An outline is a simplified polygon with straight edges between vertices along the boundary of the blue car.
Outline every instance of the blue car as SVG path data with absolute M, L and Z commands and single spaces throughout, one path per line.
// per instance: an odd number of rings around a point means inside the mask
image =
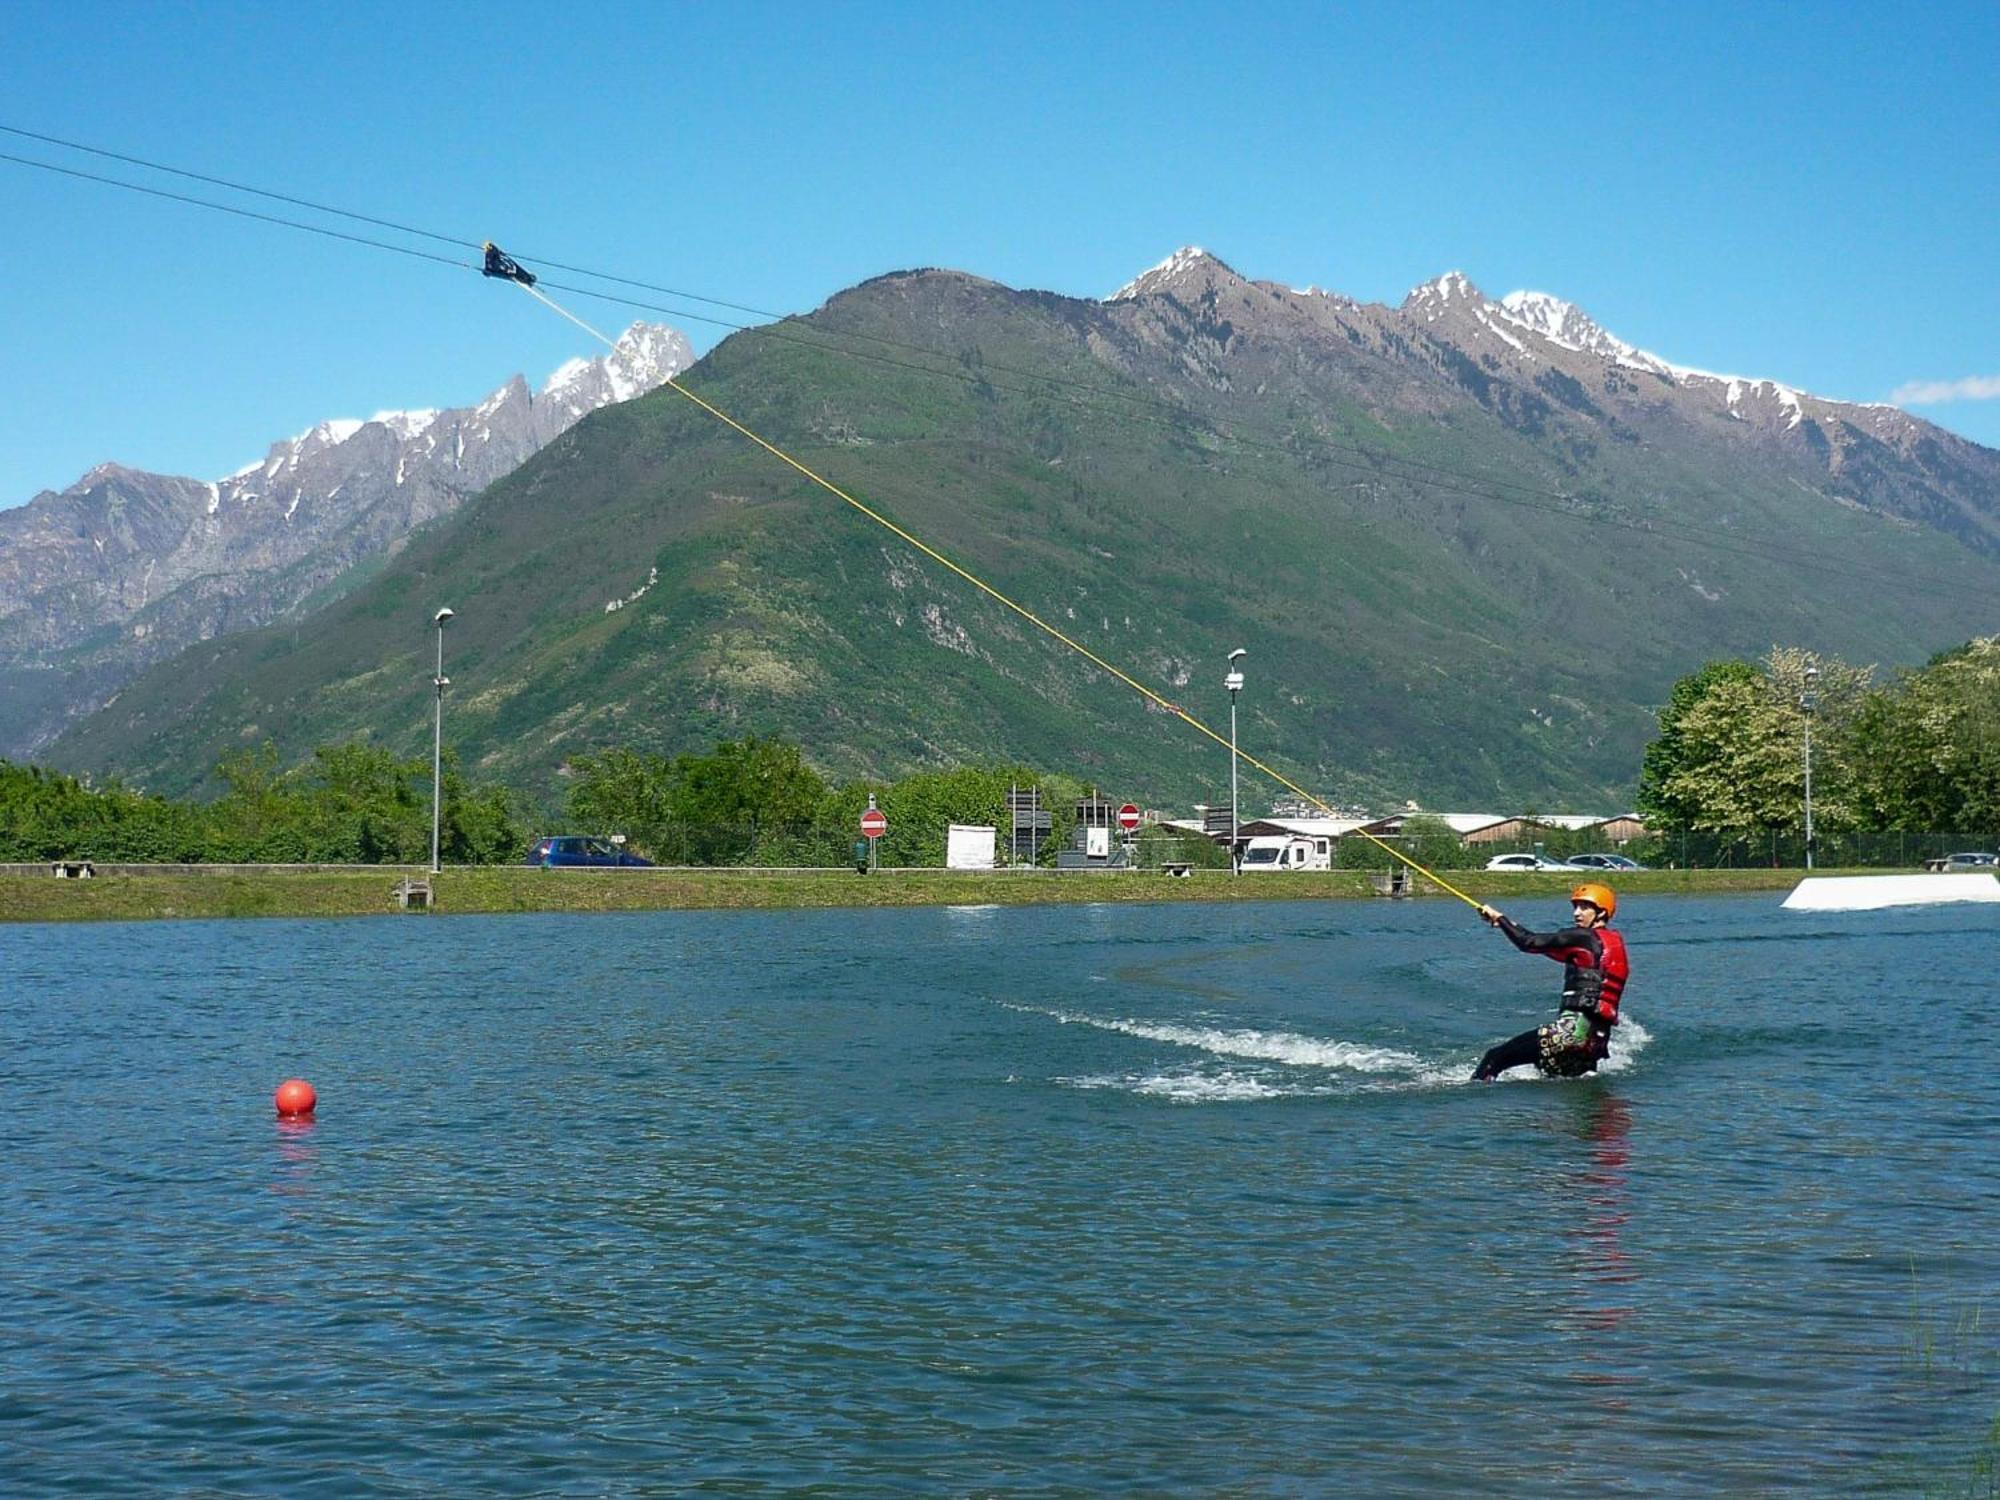
M 651 861 L 625 851 L 622 846 L 604 838 L 581 836 L 552 836 L 540 840 L 530 849 L 526 863 L 544 868 L 571 867 L 652 867 Z

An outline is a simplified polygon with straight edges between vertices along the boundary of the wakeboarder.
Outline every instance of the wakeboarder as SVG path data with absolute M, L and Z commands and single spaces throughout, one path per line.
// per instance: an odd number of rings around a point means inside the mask
M 1491 1080 L 1510 1068 L 1533 1063 L 1542 1073 L 1559 1077 L 1579 1077 L 1594 1071 L 1608 1054 L 1610 1033 L 1619 1018 L 1619 1003 L 1630 970 L 1623 937 L 1608 925 L 1616 910 L 1616 895 L 1609 886 L 1584 882 L 1572 891 L 1573 926 L 1550 933 L 1528 931 L 1489 904 L 1479 907 L 1481 918 L 1500 929 L 1521 952 L 1539 953 L 1566 964 L 1558 1018 L 1490 1048 L 1474 1071 L 1473 1080 Z

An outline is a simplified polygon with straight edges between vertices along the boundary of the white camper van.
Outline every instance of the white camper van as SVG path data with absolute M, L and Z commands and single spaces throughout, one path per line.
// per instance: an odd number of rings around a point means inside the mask
M 1300 835 L 1266 835 L 1249 838 L 1242 854 L 1240 868 L 1244 872 L 1314 870 L 1330 870 L 1332 866 L 1332 842 L 1331 838 Z

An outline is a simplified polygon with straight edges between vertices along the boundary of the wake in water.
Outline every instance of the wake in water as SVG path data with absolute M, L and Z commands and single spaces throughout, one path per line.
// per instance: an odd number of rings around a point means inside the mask
M 1456 1087 L 1469 1083 L 1475 1058 L 1428 1058 L 1404 1049 L 1310 1036 L 1295 1032 L 1151 1022 L 1005 1003 L 1003 1007 L 1020 1013 L 1188 1049 L 1198 1056 L 1186 1066 L 1138 1072 L 1056 1078 L 1057 1083 L 1073 1088 L 1119 1090 L 1189 1103 L 1227 1102 Z M 1610 1053 L 1597 1071 L 1610 1074 L 1627 1069 L 1651 1037 L 1628 1012 L 1614 1032 Z M 1530 1067 L 1503 1074 L 1503 1081 L 1548 1081 Z

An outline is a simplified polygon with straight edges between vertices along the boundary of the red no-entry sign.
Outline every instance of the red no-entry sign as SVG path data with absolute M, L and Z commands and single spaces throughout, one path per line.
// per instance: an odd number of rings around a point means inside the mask
M 874 839 L 882 837 L 887 831 L 888 821 L 885 815 L 879 810 L 871 808 L 862 814 L 860 821 L 860 829 L 865 838 Z
M 1127 803 L 1120 808 L 1118 814 L 1118 820 L 1122 828 L 1129 831 L 1137 828 L 1142 820 L 1140 810 L 1135 804 Z

